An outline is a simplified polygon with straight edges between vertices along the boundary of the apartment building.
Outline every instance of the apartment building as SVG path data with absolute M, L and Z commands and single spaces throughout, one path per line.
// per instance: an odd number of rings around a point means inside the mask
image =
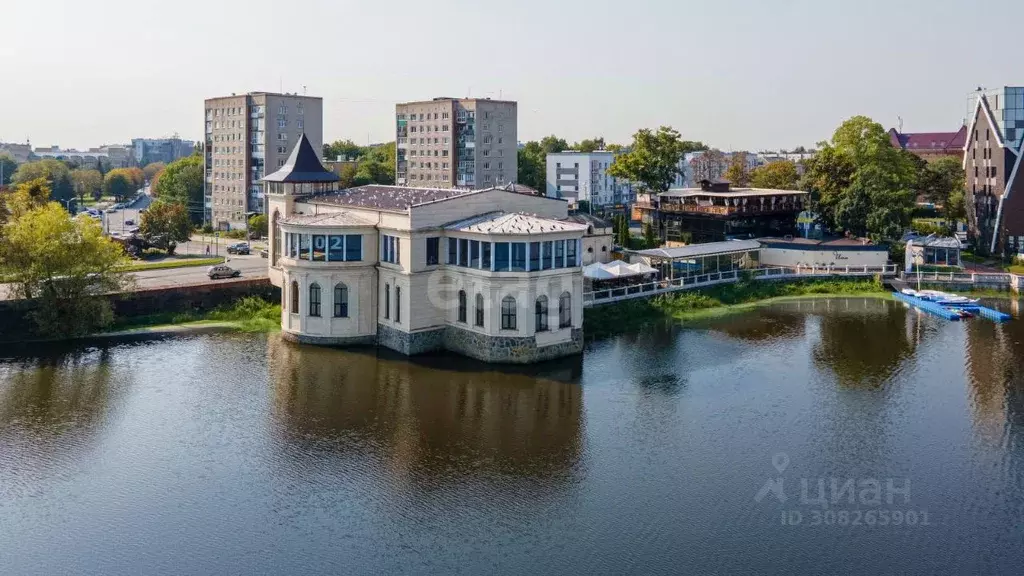
M 1019 170 L 1024 149 L 1024 87 L 1003 87 L 995 90 L 980 90 L 967 96 L 973 107 L 963 149 L 963 163 L 966 174 L 967 196 L 965 200 L 969 233 L 976 242 L 978 249 L 1005 255 L 1024 254 L 1024 174 Z
M 194 142 L 174 136 L 170 138 L 138 138 L 132 139 L 132 147 L 133 159 L 137 165 L 142 166 L 155 162 L 161 162 L 168 164 L 180 158 L 191 155 L 194 149 Z
M 635 200 L 633 189 L 630 182 L 610 176 L 607 171 L 614 161 L 616 155 L 610 151 L 597 151 L 589 152 L 565 151 L 546 155 L 546 196 L 566 199 L 572 207 L 580 201 L 590 202 L 591 207 L 628 204 Z
M 219 229 L 245 228 L 246 214 L 265 213 L 264 193 L 260 181 L 265 174 L 274 172 L 282 166 L 301 135 L 305 134 L 318 156 L 322 155 L 323 133 L 323 111 L 322 98 L 286 93 L 251 92 L 207 99 L 205 103 L 205 182 L 204 221 Z
M 439 188 L 493 186 L 515 183 L 517 178 L 517 102 L 486 99 L 460 99 L 441 97 L 426 101 L 402 103 L 396 105 L 396 183 L 402 185 L 435 187 Z

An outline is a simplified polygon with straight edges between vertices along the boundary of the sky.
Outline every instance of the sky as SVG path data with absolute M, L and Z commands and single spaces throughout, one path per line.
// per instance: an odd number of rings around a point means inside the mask
M 1012 23 L 1024 22 L 1024 3 L 1019 0 L 651 0 L 175 0 L 0 0 L 0 63 L 0 141 L 83 148 L 104 143 L 127 143 L 134 137 L 202 138 L 204 98 L 254 91 L 304 92 L 324 99 L 324 141 L 349 138 L 361 144 L 393 140 L 394 103 L 441 96 L 505 98 L 518 101 L 519 140 L 526 142 L 552 133 L 571 141 L 603 135 L 608 142 L 627 143 L 638 128 L 670 125 L 684 136 L 726 150 L 759 150 L 811 146 L 824 139 L 847 117 L 866 114 L 889 129 L 902 117 L 905 131 L 956 131 L 967 112 L 967 94 L 977 86 L 1024 85 L 1024 43 Z

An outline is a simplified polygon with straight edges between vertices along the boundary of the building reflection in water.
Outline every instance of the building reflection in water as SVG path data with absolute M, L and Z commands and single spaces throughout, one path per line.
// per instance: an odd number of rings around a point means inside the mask
M 967 364 L 966 368 L 970 397 L 970 402 L 976 428 L 991 444 L 1002 445 L 1016 441 L 1024 426 L 1024 320 L 1017 317 L 1002 325 L 981 320 L 966 321 Z M 1013 301 L 998 307 L 1008 310 L 1018 302 Z
M 583 431 L 582 390 L 578 383 L 582 361 L 578 357 L 509 372 L 452 356 L 409 359 L 405 357 L 378 356 L 371 350 L 343 350 L 293 344 L 273 335 L 268 338 L 269 374 L 275 397 L 275 420 L 286 450 L 299 459 L 309 452 L 293 449 L 302 446 L 339 455 L 364 453 L 382 460 L 392 476 L 431 483 L 468 477 L 508 474 L 549 479 L 575 474 L 581 453 Z

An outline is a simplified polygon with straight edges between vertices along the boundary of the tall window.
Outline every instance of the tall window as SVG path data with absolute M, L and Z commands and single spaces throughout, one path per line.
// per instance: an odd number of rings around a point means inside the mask
M 400 238 L 398 237 L 387 235 L 382 235 L 381 240 L 381 261 L 396 264 L 400 264 Z
M 475 326 L 480 327 L 484 327 L 484 300 L 482 294 L 478 293 L 475 298 Z
M 547 297 L 542 295 L 543 296 L 538 297 L 535 303 L 535 330 L 538 332 L 547 331 L 548 327 L 548 301 Z
M 529 246 L 530 250 L 530 271 L 541 270 L 541 242 L 531 242 Z
M 566 240 L 566 267 L 573 267 L 577 266 L 577 240 Z
M 395 288 L 395 322 L 400 324 L 401 320 L 401 287 L 397 286 Z
M 458 293 L 458 322 L 465 323 L 467 322 L 467 299 L 466 292 L 461 289 Z
M 509 295 L 502 300 L 501 315 L 501 329 L 506 330 L 516 330 L 517 319 L 516 316 L 516 302 L 514 298 Z
M 321 316 L 321 287 L 316 283 L 312 283 L 309 287 L 309 315 L 312 316 L 317 317 Z
M 348 317 L 348 289 L 346 285 L 342 283 L 340 283 L 334 286 L 334 317 Z
M 299 289 L 297 281 L 292 281 L 290 289 L 290 295 L 291 299 L 289 311 L 296 314 L 299 313 Z
M 564 328 L 571 327 L 572 322 L 571 301 L 571 296 L 569 292 L 563 292 L 559 298 L 559 327 Z
M 426 239 L 426 245 L 427 249 L 426 260 L 427 265 L 435 265 L 439 264 L 439 260 L 440 238 L 436 237 L 430 237 Z
M 384 304 L 384 319 L 390 319 L 390 285 L 385 283 Z
M 513 242 L 511 246 L 512 257 L 511 268 L 512 271 L 526 271 L 526 243 L 522 242 Z
M 362 261 L 362 235 L 355 234 L 353 235 L 346 235 L 345 240 L 345 261 Z
M 510 261 L 510 244 L 507 242 L 499 242 L 495 244 L 495 271 L 509 271 Z
M 447 263 L 450 265 L 457 265 L 458 240 L 454 238 L 448 238 L 448 258 Z

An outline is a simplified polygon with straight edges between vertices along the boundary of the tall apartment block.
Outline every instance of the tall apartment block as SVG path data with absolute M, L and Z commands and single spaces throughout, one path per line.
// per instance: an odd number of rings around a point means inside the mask
M 396 104 L 396 183 L 400 185 L 439 188 L 462 187 L 468 188 L 497 186 L 517 182 L 517 102 L 486 99 L 459 99 L 442 97 L 426 101 Z
M 631 183 L 627 180 L 618 179 L 607 174 L 607 170 L 615 160 L 616 154 L 610 151 L 579 152 L 570 150 L 557 153 L 549 153 L 546 158 L 546 196 L 567 199 L 571 207 L 581 201 L 589 202 L 593 206 L 628 204 L 635 200 Z
M 205 100 L 205 188 L 204 221 L 219 229 L 244 228 L 247 213 L 265 213 L 264 191 L 260 179 L 282 167 L 301 134 L 305 133 L 318 156 L 322 155 L 323 133 L 323 98 L 284 93 L 252 92 L 245 94 L 213 98 Z

